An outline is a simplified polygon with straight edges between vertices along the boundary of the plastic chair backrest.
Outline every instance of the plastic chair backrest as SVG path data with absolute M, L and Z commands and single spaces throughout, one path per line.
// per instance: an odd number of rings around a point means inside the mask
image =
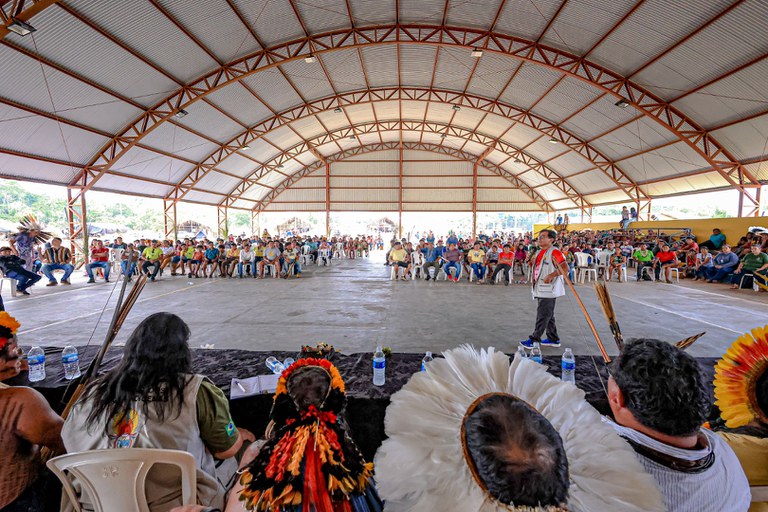
M 586 253 L 585 253 L 577 252 L 579 253 L 575 253 L 575 255 L 577 262 L 577 266 L 580 267 L 588 267 L 590 264 L 590 259 L 592 256 Z
M 186 452 L 173 450 L 132 448 L 96 450 L 63 455 L 47 461 L 47 467 L 59 478 L 72 505 L 77 512 L 82 510 L 73 486 L 72 477 L 78 481 L 89 498 L 96 512 L 149 512 L 145 494 L 145 482 L 147 474 L 154 464 L 168 464 L 176 466 L 181 470 L 182 505 L 194 505 L 196 501 L 196 463 L 194 457 Z

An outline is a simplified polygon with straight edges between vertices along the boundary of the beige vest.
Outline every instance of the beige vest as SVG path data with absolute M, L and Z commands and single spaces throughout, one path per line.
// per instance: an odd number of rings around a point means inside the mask
M 197 462 L 197 499 L 199 504 L 223 509 L 226 491 L 216 478 L 215 460 L 203 443 L 197 421 L 196 399 L 199 388 L 204 378 L 202 375 L 191 375 L 184 391 L 184 403 L 179 416 L 167 415 L 164 422 L 159 422 L 151 407 L 147 418 L 142 414 L 140 401 L 134 404 L 134 416 L 120 425 L 106 424 L 106 419 L 101 418 L 90 427 L 86 427 L 86 420 L 92 408 L 92 402 L 80 402 L 75 405 L 62 430 L 62 437 L 69 453 L 98 449 L 135 447 L 140 448 L 159 448 L 185 451 L 191 453 Z M 152 512 L 163 512 L 181 504 L 181 490 L 178 470 L 169 466 L 157 466 L 152 468 L 147 476 L 146 489 L 147 500 Z
M 564 280 L 560 274 L 549 283 L 545 283 L 543 277 L 556 271 L 557 267 L 553 260 L 553 253 L 556 248 L 553 246 L 547 250 L 542 258 L 536 279 L 532 283 L 532 291 L 534 299 L 539 298 L 556 298 L 565 295 L 564 284 Z M 534 265 L 536 260 L 534 257 Z

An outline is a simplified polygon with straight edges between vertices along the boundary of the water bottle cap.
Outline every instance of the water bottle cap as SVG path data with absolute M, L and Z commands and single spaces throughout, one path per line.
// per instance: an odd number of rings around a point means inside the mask
M 432 352 L 428 351 L 426 353 L 427 358 L 428 357 L 432 357 Z

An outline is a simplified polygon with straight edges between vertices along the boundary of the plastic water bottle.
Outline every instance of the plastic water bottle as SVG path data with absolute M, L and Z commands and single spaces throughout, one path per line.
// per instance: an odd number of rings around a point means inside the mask
M 561 377 L 562 381 L 569 382 L 575 385 L 575 366 L 576 368 L 575 358 L 570 348 L 566 348 L 562 356 L 562 361 L 561 365 L 562 371 Z
M 427 351 L 424 358 L 423 359 L 421 365 L 421 371 L 426 371 L 426 364 L 434 360 L 431 352 Z
M 528 359 L 529 357 L 525 349 L 521 346 L 519 346 L 516 352 L 517 357 L 518 356 L 522 359 Z
M 381 346 L 377 346 L 376 351 L 373 356 L 373 384 L 376 386 L 382 386 L 385 384 L 386 360 L 385 356 L 382 350 Z
M 27 357 L 29 369 L 29 375 L 28 377 L 30 382 L 36 382 L 44 380 L 46 376 L 45 365 L 45 355 L 43 350 L 39 347 L 35 346 L 29 351 Z
M 74 346 L 69 345 L 64 348 L 62 355 L 62 361 L 64 368 L 65 375 L 64 376 L 66 380 L 71 380 L 81 376 L 79 365 L 79 358 L 77 350 Z
M 543 362 L 542 354 L 539 342 L 534 342 L 531 350 L 530 359 L 537 363 L 542 364 Z

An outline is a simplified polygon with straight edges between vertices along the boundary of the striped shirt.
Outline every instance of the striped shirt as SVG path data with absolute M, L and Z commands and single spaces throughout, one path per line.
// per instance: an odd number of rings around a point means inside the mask
M 65 247 L 60 247 L 57 249 L 50 247 L 44 251 L 43 256 L 43 262 L 51 264 L 59 264 L 68 263 L 71 258 L 70 250 Z
M 638 459 L 647 471 L 656 481 L 664 497 L 669 512 L 745 512 L 749 509 L 751 498 L 749 484 L 738 459 L 731 448 L 717 435 L 706 429 L 701 430 L 709 443 L 707 447 L 699 449 L 684 449 L 670 446 L 633 429 L 619 425 L 604 417 L 604 421 L 612 426 L 620 436 L 656 451 L 683 460 L 698 460 L 714 452 L 714 464 L 700 472 L 684 472 L 667 467 L 636 453 Z

